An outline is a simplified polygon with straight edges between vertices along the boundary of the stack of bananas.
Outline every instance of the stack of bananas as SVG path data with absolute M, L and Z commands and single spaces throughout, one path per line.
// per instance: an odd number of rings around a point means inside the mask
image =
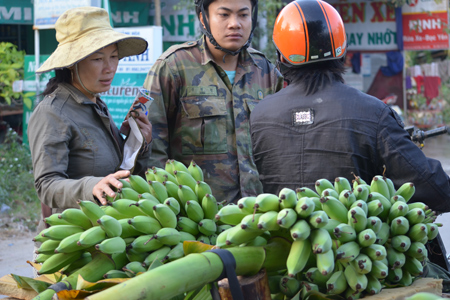
M 315 189 L 299 188 L 295 191 L 284 187 L 278 195 L 266 193 L 253 197 L 245 197 L 239 200 L 236 205 L 227 205 L 220 209 L 216 216 L 217 221 L 233 226 L 218 234 L 215 244 L 222 248 L 251 245 L 262 245 L 266 243 L 269 236 L 283 236 L 293 242 L 286 264 L 286 269 L 274 274 L 269 274 L 269 284 L 274 299 L 283 299 L 292 297 L 300 292 L 302 300 L 315 291 L 325 294 L 340 295 L 348 299 L 357 299 L 365 295 L 379 294 L 383 287 L 402 286 L 409 286 L 417 276 L 422 274 L 427 255 L 426 243 L 437 236 L 440 224 L 434 223 L 437 215 L 422 202 L 408 203 L 415 191 L 414 183 L 406 182 L 396 190 L 391 180 L 378 174 L 368 184 L 356 176 L 352 183 L 344 177 L 335 178 L 334 182 L 324 179 L 316 180 Z
M 136 175 L 130 175 L 129 181 L 121 180 L 124 186 L 116 192 L 116 198 L 108 198 L 109 205 L 100 206 L 93 202 L 85 200 L 78 201 L 79 208 L 69 208 L 58 214 L 54 214 L 45 219 L 49 227 L 40 232 L 33 240 L 42 243 L 37 250 L 36 263 L 42 263 L 39 274 L 47 274 L 59 271 L 67 275 L 72 274 L 92 261 L 93 254 L 100 252 L 112 256 L 115 261 L 116 256 L 127 256 L 120 260 L 126 262 L 125 267 L 118 264 L 116 269 L 100 275 L 106 278 L 124 278 L 133 277 L 140 272 L 145 272 L 156 259 L 164 263 L 183 257 L 183 241 L 200 241 L 207 244 L 215 245 L 217 234 L 223 230 L 222 226 L 217 226 L 215 216 L 223 205 L 217 202 L 208 184 L 203 181 L 203 172 L 193 161 L 188 167 L 175 160 L 168 160 L 164 168 L 153 167 L 146 172 L 146 179 Z M 224 228 L 232 227 L 228 225 Z

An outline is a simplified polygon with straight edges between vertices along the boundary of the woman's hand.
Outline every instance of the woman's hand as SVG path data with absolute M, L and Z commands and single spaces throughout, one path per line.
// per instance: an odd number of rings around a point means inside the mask
M 136 114 L 136 112 L 131 112 L 131 113 L 136 121 L 136 122 L 140 129 L 142 134 L 145 139 L 146 143 L 149 144 L 152 140 L 152 126 L 148 118 L 145 114 L 138 112 L 142 112 L 139 109 Z M 129 134 L 130 128 L 128 118 L 128 116 L 123 122 L 120 129 L 120 132 L 126 135 Z
M 99 181 L 94 187 L 92 192 L 95 197 L 100 201 L 103 206 L 107 204 L 106 196 L 115 197 L 116 194 L 112 188 L 113 187 L 119 189 L 123 187 L 123 183 L 118 180 L 124 178 L 129 177 L 131 171 L 127 170 L 121 170 L 108 175 Z

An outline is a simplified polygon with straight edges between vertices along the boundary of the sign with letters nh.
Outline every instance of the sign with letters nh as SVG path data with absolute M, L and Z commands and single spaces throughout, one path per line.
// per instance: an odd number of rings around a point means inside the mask
M 433 0 L 413 0 L 402 6 L 403 42 L 404 46 L 404 50 L 430 50 L 449 49 L 449 34 L 445 31 L 449 29 L 448 4 L 448 0 L 435 1 Z

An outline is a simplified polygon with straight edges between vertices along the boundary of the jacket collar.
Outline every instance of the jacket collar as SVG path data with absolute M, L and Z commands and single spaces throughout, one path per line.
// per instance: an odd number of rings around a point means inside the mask
M 215 63 L 215 62 L 210 52 L 207 48 L 206 40 L 206 36 L 203 35 L 197 42 L 198 47 L 201 53 L 201 65 L 205 65 L 211 62 Z M 257 65 L 252 56 L 247 49 L 243 49 L 239 54 L 238 59 L 238 66 L 245 68 L 253 65 L 257 66 Z
M 93 102 L 89 99 L 79 90 L 71 84 L 67 83 L 60 83 L 59 85 L 60 89 L 61 87 L 65 89 L 73 98 L 78 104 L 96 104 Z M 99 98 L 96 99 L 99 100 Z

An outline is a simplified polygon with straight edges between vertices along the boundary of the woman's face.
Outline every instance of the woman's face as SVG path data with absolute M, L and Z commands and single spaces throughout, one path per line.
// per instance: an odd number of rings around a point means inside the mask
M 78 63 L 78 73 L 82 83 L 86 88 L 85 90 L 82 85 L 81 85 L 77 76 L 73 76 L 73 85 L 85 94 L 89 99 L 93 99 L 95 103 L 95 97 L 86 90 L 87 88 L 90 92 L 97 93 L 101 93 L 109 90 L 117 68 L 119 60 L 118 53 L 118 48 L 116 44 L 114 44 L 101 49 Z
M 236 51 L 242 47 L 248 40 L 252 29 L 252 6 L 250 0 L 215 0 L 208 6 L 209 22 L 210 29 L 213 36 L 219 45 L 224 48 L 232 51 Z M 200 20 L 204 25 L 203 16 L 201 16 Z

